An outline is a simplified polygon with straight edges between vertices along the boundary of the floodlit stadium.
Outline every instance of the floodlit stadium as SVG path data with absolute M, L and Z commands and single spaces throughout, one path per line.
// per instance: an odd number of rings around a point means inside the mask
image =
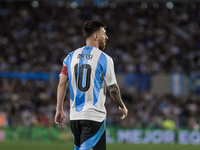
M 56 108 L 57 90 L 59 75 L 62 68 L 64 58 L 72 51 L 85 45 L 85 40 L 82 34 L 82 28 L 85 21 L 94 20 L 105 22 L 107 26 L 106 31 L 108 38 L 104 52 L 113 58 L 116 75 L 122 98 L 129 111 L 127 118 L 121 122 L 118 108 L 107 91 L 106 104 L 107 111 L 106 126 L 106 141 L 108 150 L 136 149 L 149 150 L 166 149 L 183 150 L 190 149 L 195 150 L 200 149 L 200 25 L 200 0 L 80 0 L 0 0 L 0 150 L 30 150 L 34 149 L 43 150 L 55 150 L 74 149 L 73 139 L 69 124 L 70 93 L 67 87 L 64 108 L 67 123 L 62 130 L 54 122 Z

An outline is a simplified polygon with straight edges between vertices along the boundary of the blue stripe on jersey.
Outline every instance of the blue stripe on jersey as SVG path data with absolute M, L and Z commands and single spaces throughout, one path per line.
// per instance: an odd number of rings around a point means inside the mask
M 94 147 L 100 139 L 104 132 L 105 132 L 106 124 L 106 119 L 105 119 L 97 133 L 87 140 L 81 144 L 80 150 L 88 150 Z
M 79 90 L 78 86 L 77 85 L 77 90 L 75 104 L 75 111 L 78 112 L 82 111 L 83 108 L 85 103 L 85 93 Z M 85 46 L 82 52 L 82 54 L 90 54 L 93 48 L 92 46 Z M 88 60 L 89 59 L 80 59 L 79 64 L 78 70 L 77 81 L 80 82 L 78 81 L 79 75 L 79 69 L 82 64 L 87 64 Z M 83 77 L 86 77 L 86 71 L 83 71 Z M 85 84 L 85 79 L 87 78 L 83 78 L 82 82 L 84 82 L 81 84 Z
M 99 98 L 100 91 L 102 83 L 103 80 L 101 76 L 101 72 L 103 71 L 104 78 L 105 76 L 106 78 L 107 64 L 107 60 L 106 56 L 102 53 L 101 54 L 98 61 L 96 69 L 94 82 L 93 95 L 93 104 L 94 106 L 97 102 Z
M 107 59 L 105 55 L 106 54 L 101 53 L 103 54 L 100 55 L 99 62 L 101 62 L 103 69 L 103 74 L 106 79 L 107 65 Z
M 74 100 L 74 94 L 72 86 L 72 82 L 71 77 L 72 79 L 71 68 L 71 63 L 74 52 L 73 50 L 73 52 L 69 54 L 69 55 L 64 61 L 64 63 L 67 67 L 68 71 L 68 75 L 70 87 L 70 98 L 73 102 Z

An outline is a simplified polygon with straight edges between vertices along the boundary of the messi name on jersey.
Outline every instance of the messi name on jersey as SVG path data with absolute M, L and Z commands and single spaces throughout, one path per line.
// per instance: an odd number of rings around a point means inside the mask
M 94 55 L 88 54 L 78 54 L 77 59 L 86 59 L 91 60 L 93 56 Z

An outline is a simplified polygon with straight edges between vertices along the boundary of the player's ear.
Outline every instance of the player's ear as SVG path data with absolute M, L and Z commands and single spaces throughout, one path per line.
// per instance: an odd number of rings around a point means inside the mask
M 93 35 L 96 42 L 97 40 L 98 42 L 98 34 L 97 33 L 93 33 L 95 34 Z

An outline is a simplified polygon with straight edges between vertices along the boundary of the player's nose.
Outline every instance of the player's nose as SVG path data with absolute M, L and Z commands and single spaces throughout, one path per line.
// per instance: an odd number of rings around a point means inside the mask
M 108 40 L 108 36 L 106 35 L 105 39 L 106 37 L 106 42 Z

